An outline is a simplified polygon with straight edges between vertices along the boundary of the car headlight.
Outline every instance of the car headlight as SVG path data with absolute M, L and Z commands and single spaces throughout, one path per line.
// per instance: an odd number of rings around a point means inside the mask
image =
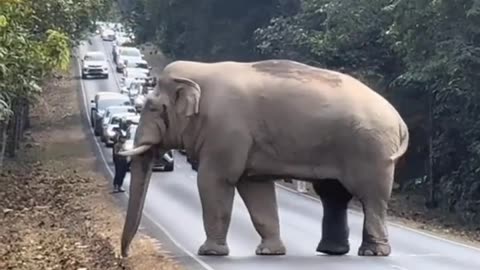
M 108 67 L 106 66 L 104 66 L 103 69 L 104 71 L 108 71 Z

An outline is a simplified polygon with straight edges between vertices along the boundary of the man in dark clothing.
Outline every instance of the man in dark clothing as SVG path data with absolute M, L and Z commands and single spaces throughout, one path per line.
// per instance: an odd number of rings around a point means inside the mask
M 114 188 L 114 192 L 123 192 L 125 191 L 122 187 L 124 179 L 128 170 L 129 165 L 126 157 L 118 155 L 118 154 L 121 150 L 122 146 L 126 139 L 125 137 L 120 134 L 118 136 L 117 134 L 117 139 L 113 147 L 114 147 L 113 151 L 114 153 L 113 158 L 115 169 L 115 175 L 113 181 Z

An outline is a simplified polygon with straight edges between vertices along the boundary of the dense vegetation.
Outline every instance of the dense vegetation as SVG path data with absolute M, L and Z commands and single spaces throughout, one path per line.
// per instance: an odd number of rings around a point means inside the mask
M 25 109 L 41 94 L 41 86 L 43 81 L 48 75 L 57 70 L 64 70 L 70 68 L 71 49 L 83 36 L 84 32 L 92 27 L 95 20 L 101 15 L 107 13 L 111 0 L 0 0 L 0 121 L 2 134 L 2 146 L 1 159 L 3 157 L 6 146 L 11 145 L 10 154 L 14 153 L 17 138 L 19 137 L 18 130 L 22 130 L 25 123 L 18 120 L 27 117 L 28 113 Z M 7 137 L 12 139 L 7 143 Z
M 129 21 L 133 24 L 140 42 L 152 41 L 173 59 L 192 59 L 208 61 L 225 60 L 249 60 L 267 58 L 288 58 L 353 74 L 384 95 L 397 107 L 408 123 L 411 134 L 411 145 L 405 162 L 399 170 L 398 181 L 403 191 L 412 190 L 423 192 L 426 204 L 430 207 L 439 206 L 447 211 L 456 212 L 467 223 L 474 224 L 480 222 L 480 183 L 477 179 L 480 171 L 480 27 L 480 0 L 241 0 L 119 0 L 123 7 L 131 7 L 132 12 L 127 12 Z

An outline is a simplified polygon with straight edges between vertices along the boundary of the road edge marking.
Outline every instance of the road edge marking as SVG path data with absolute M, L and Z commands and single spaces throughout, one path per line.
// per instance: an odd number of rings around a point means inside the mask
M 166 228 L 151 218 L 147 211 L 143 210 L 143 214 L 167 236 L 174 245 L 185 253 L 207 270 L 215 270 L 212 267 L 189 251 L 180 244 L 170 233 Z M 104 154 L 102 150 L 103 150 L 101 146 L 96 139 L 93 132 L 91 128 L 89 128 L 90 135 L 92 135 L 96 146 L 100 153 L 100 155 L 104 165 L 107 169 L 111 177 L 115 176 L 112 170 L 108 165 L 108 163 Z M 83 103 L 85 111 L 86 120 L 89 127 L 91 127 L 89 120 L 90 116 L 88 115 L 88 111 L 87 98 L 84 83 L 82 79 L 80 79 L 80 86 L 83 98 Z M 76 62 L 81 71 L 81 66 L 79 62 L 79 58 L 75 56 L 75 60 Z M 124 195 L 129 198 L 127 190 Z

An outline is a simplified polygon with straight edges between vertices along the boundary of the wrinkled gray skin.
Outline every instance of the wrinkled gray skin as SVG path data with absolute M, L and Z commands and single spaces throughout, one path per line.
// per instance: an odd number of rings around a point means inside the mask
M 318 252 L 339 256 L 349 252 L 349 230 L 347 222 L 347 206 L 353 195 L 359 197 L 365 214 L 362 243 L 357 253 L 362 256 L 388 256 L 391 252 L 385 222 L 388 201 L 391 193 L 396 162 L 407 151 L 409 139 L 408 128 L 394 107 L 381 96 L 354 78 L 340 73 L 312 67 L 288 60 L 270 60 L 250 63 L 229 62 L 211 63 L 179 61 L 169 64 L 161 74 L 156 90 L 147 98 L 140 120 L 135 142 L 135 149 L 122 154 L 132 156 L 130 196 L 121 245 L 122 255 L 126 256 L 130 244 L 139 226 L 151 172 L 153 152 L 184 148 L 193 159 L 200 161 L 197 180 L 202 207 L 206 240 L 198 251 L 198 255 L 229 255 L 226 238 L 231 216 L 235 187 L 247 206 L 254 226 L 262 239 L 256 251 L 257 255 L 282 255 L 287 252 L 280 237 L 278 212 L 273 179 L 291 178 L 311 181 L 324 206 L 322 238 L 317 248 Z

